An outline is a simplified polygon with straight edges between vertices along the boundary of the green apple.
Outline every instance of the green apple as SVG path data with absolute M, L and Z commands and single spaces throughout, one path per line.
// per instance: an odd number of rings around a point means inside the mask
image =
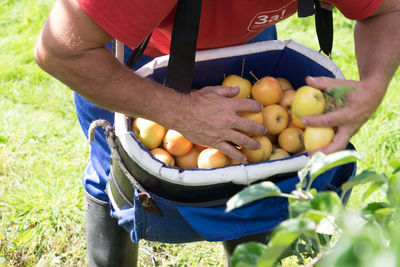
M 301 118 L 305 116 L 322 114 L 325 111 L 326 103 L 323 93 L 319 90 L 310 86 L 302 86 L 297 90 L 292 103 L 291 110 L 297 117 Z

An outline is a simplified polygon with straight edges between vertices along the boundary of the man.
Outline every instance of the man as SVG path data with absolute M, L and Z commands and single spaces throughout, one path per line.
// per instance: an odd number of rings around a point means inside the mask
M 156 121 L 166 127 L 176 129 L 193 142 L 217 148 L 233 159 L 243 161 L 246 157 L 232 146 L 231 142 L 255 150 L 260 144 L 238 131 L 244 131 L 259 135 L 266 133 L 263 126 L 237 116 L 237 112 L 256 112 L 262 109 L 260 103 L 247 99 L 232 99 L 238 92 L 238 88 L 218 86 L 206 87 L 190 95 L 181 94 L 171 89 L 138 76 L 118 62 L 105 47 L 114 37 L 133 48 L 140 44 L 149 34 L 153 33 L 145 55 L 154 57 L 169 53 L 169 45 L 176 1 L 134 0 L 107 1 L 103 0 L 58 0 L 39 38 L 35 51 L 35 59 L 42 68 L 77 92 L 76 99 L 78 116 L 83 128 L 87 128 L 87 122 L 101 116 L 112 119 L 112 112 L 120 112 L 132 117 L 141 117 Z M 320 77 L 309 77 L 305 80 L 309 85 L 321 89 L 347 84 L 358 89 L 349 93 L 346 99 L 346 106 L 328 114 L 307 117 L 302 120 L 308 126 L 337 126 L 337 132 L 332 143 L 321 150 L 326 153 L 343 149 L 349 140 L 374 112 L 381 102 L 388 84 L 400 61 L 400 0 L 362 0 L 358 1 L 332 0 L 328 3 L 335 5 L 346 17 L 357 21 L 354 33 L 355 39 L 355 50 L 360 76 L 360 81 L 349 81 Z M 267 1 L 203 0 L 197 49 L 201 50 L 240 44 L 248 42 L 264 29 L 294 14 L 297 9 L 297 2 L 293 0 Z M 105 204 L 109 201 L 104 189 L 109 167 L 104 164 L 108 151 L 100 144 L 91 148 L 92 156 L 83 181 L 90 200 L 87 219 L 89 263 L 109 265 L 119 259 L 128 264 L 135 261 L 137 247 L 127 239 L 122 243 L 124 233 L 101 231 L 114 223 L 106 220 L 108 210 L 95 205 L 95 202 Z M 219 240 L 232 240 L 224 243 L 227 254 L 231 253 L 236 244 L 248 239 L 265 240 L 265 233 L 272 228 L 267 226 L 259 229 L 247 229 L 246 234 L 233 234 L 229 239 L 226 235 Z M 101 235 L 108 234 L 101 241 L 91 229 L 90 224 L 95 224 Z M 96 105 L 81 109 L 87 100 Z M 116 243 L 122 247 L 118 252 L 112 252 Z M 114 239 L 114 244 L 106 241 Z

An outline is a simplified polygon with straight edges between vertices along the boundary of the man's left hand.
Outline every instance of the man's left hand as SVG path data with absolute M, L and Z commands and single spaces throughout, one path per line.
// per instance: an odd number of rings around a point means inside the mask
M 303 123 L 308 126 L 321 127 L 336 127 L 336 133 L 333 140 L 330 144 L 319 151 L 326 153 L 330 153 L 344 149 L 351 138 L 373 114 L 379 105 L 383 97 L 384 96 L 377 93 L 385 90 L 376 90 L 376 85 L 369 83 L 350 80 L 343 80 L 324 77 L 307 77 L 306 82 L 308 85 L 324 91 L 329 88 L 333 88 L 340 85 L 344 85 L 352 87 L 356 89 L 349 92 L 345 98 L 343 107 L 337 107 L 337 109 L 320 115 L 311 116 L 307 116 L 302 119 Z

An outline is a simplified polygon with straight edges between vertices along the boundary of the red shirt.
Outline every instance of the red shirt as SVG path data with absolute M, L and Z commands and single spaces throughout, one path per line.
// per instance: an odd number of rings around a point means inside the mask
M 133 48 L 137 46 L 153 31 L 153 34 L 145 54 L 153 57 L 168 54 L 171 34 L 177 0 L 78 0 L 81 7 L 97 24 L 115 38 Z M 199 33 L 197 45 L 198 50 L 222 47 L 246 43 L 267 27 L 285 19 L 297 12 L 297 0 L 277 0 L 273 1 L 259 0 L 203 0 L 201 13 Z M 359 20 L 367 17 L 374 12 L 382 0 L 328 0 L 334 5 L 348 18 Z

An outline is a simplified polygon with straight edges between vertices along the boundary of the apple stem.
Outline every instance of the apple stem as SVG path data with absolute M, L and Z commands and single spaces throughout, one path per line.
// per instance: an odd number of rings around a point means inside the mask
M 249 72 L 258 82 L 259 80 L 252 71 Z
M 241 77 L 243 78 L 244 70 L 245 58 L 243 58 L 242 63 Z

